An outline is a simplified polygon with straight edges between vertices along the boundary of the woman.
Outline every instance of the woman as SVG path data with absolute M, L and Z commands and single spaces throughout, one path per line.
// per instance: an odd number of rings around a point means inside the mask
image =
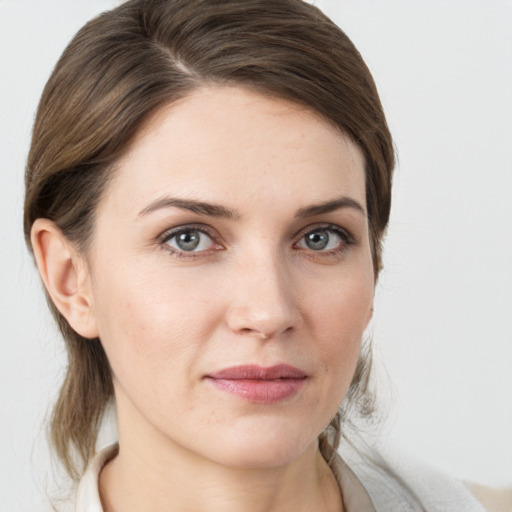
M 267 511 L 482 510 L 458 483 L 424 473 L 426 483 L 376 457 L 348 453 L 344 462 L 336 452 L 341 432 L 348 428 L 350 409 L 368 416 L 373 401 L 368 389 L 370 355 L 360 340 L 373 311 L 373 294 L 381 263 L 381 243 L 389 218 L 393 156 L 392 142 L 372 78 L 356 49 L 342 32 L 317 9 L 299 0 L 132 0 L 90 22 L 74 38 L 59 61 L 43 93 L 35 124 L 26 177 L 25 233 L 68 349 L 69 368 L 52 417 L 52 444 L 70 475 L 80 482 L 74 507 L 78 512 L 134 510 L 263 510 Z M 108 403 L 115 400 L 120 443 L 95 455 L 97 433 Z

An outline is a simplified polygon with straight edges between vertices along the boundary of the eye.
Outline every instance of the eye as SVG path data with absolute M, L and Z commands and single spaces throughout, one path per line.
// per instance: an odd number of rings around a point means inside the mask
M 214 243 L 212 239 L 208 234 L 201 230 L 196 228 L 185 228 L 167 235 L 163 242 L 171 248 L 180 252 L 198 252 L 210 249 Z
M 307 249 L 318 252 L 322 251 L 325 252 L 340 250 L 345 246 L 351 243 L 348 235 L 339 228 L 327 227 L 322 227 L 310 231 L 303 235 L 299 241 L 297 246 L 303 249 Z

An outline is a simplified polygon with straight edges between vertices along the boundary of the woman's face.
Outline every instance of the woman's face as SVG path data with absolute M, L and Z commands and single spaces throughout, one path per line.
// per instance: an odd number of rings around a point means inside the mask
M 90 294 L 96 327 L 112 368 L 118 411 L 120 440 L 132 438 L 156 449 L 166 446 L 237 467 L 272 467 L 291 461 L 311 445 L 335 414 L 348 389 L 358 357 L 361 337 L 372 312 L 374 279 L 365 202 L 364 160 L 358 148 L 315 114 L 299 106 L 234 87 L 203 88 L 157 113 L 141 132 L 119 164 L 99 206 L 89 258 Z

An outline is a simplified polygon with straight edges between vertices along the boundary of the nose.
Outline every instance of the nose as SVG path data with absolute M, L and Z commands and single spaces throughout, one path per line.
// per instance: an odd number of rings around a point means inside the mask
M 231 331 L 241 335 L 256 337 L 264 340 L 271 339 L 277 339 L 294 331 L 300 326 L 301 317 L 297 294 L 297 285 L 285 263 L 281 261 L 278 255 L 254 255 L 250 258 L 240 263 L 231 283 L 230 299 L 226 314 L 227 324 Z

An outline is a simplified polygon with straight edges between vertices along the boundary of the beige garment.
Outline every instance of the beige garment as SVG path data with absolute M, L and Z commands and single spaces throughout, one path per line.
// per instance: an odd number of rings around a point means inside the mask
M 512 487 L 502 488 L 494 488 L 473 483 L 468 483 L 466 484 L 473 494 L 485 507 L 488 512 L 512 512 Z
M 484 511 L 463 485 L 459 482 L 437 472 L 433 472 L 414 462 L 389 459 L 379 461 L 379 456 L 374 456 L 374 464 L 367 455 L 360 458 L 358 453 L 352 453 L 342 450 L 343 458 L 337 453 L 332 454 L 329 464 L 339 484 L 346 512 L 453 512 Z M 118 452 L 118 446 L 115 444 L 97 453 L 90 463 L 78 486 L 75 502 L 63 508 L 41 509 L 75 512 L 103 512 L 99 495 L 98 484 L 99 475 L 102 469 Z M 486 488 L 472 485 L 471 489 L 485 506 L 488 512 L 512 512 L 510 500 L 512 492 L 496 493 Z

